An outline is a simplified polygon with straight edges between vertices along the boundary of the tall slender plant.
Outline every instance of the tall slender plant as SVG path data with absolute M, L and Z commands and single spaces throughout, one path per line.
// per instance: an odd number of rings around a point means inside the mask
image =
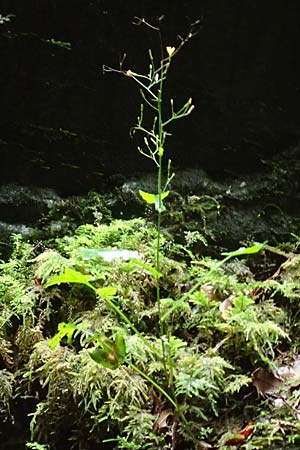
M 132 79 L 139 85 L 142 101 L 136 125 L 132 129 L 133 134 L 139 132 L 142 136 L 143 145 L 137 147 L 140 154 L 154 162 L 157 172 L 157 192 L 151 193 L 140 190 L 139 194 L 146 203 L 154 205 L 157 215 L 157 230 L 155 267 L 156 271 L 156 296 L 158 312 L 159 334 L 161 340 L 165 375 L 168 382 L 169 388 L 174 395 L 172 368 L 172 364 L 168 355 L 166 344 L 169 334 L 165 328 L 165 323 L 162 319 L 160 284 L 161 262 L 161 217 L 166 208 L 163 201 L 169 194 L 169 185 L 175 174 L 171 170 L 171 159 L 166 160 L 166 153 L 165 149 L 167 137 L 171 135 L 168 131 L 169 125 L 174 121 L 190 115 L 194 109 L 191 97 L 180 107 L 174 106 L 174 99 L 167 100 L 164 93 L 164 88 L 168 73 L 174 58 L 182 48 L 196 33 L 198 22 L 191 24 L 189 31 L 185 37 L 178 36 L 179 42 L 178 46 L 164 46 L 160 25 L 156 26 L 136 16 L 134 24 L 148 27 L 158 34 L 160 49 L 160 59 L 156 61 L 150 48 L 148 51 L 149 59 L 149 72 L 145 74 L 137 73 L 132 70 L 115 69 L 104 64 L 103 72 L 116 72 Z M 150 128 L 145 123 L 145 113 L 147 109 L 152 117 Z

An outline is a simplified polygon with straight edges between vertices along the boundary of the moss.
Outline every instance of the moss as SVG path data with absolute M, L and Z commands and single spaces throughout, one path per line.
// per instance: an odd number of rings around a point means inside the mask
M 11 421 L 19 396 L 34 396 L 37 405 L 31 405 L 31 430 L 33 442 L 59 450 L 62 444 L 71 446 L 86 442 L 87 448 L 93 449 L 97 442 L 108 440 L 114 448 L 167 448 L 172 428 L 179 446 L 191 446 L 186 429 L 168 401 L 142 374 L 146 375 L 168 392 L 162 361 L 154 278 L 150 269 L 154 263 L 156 230 L 143 219 L 116 220 L 106 224 L 80 226 L 73 235 L 60 238 L 38 255 L 34 247 L 15 237 L 13 253 L 9 261 L 1 264 L 1 330 L 0 351 L 2 368 L 1 411 L 4 420 Z M 190 244 L 179 246 L 167 232 L 162 238 L 161 303 L 162 313 L 166 312 L 202 278 L 202 283 L 165 319 L 169 337 L 165 347 L 171 365 L 177 400 L 196 441 L 203 439 L 203 429 L 209 425 L 211 432 L 206 439 L 211 442 L 228 430 L 222 420 L 224 413 L 234 417 L 244 414 L 247 419 L 257 421 L 256 430 L 246 449 L 274 448 L 286 440 L 292 443 L 297 436 L 294 419 L 298 398 L 294 391 L 286 389 L 287 403 L 283 409 L 273 405 L 271 399 L 269 406 L 256 397 L 250 374 L 258 367 L 269 367 L 272 371 L 281 364 L 283 351 L 287 360 L 294 360 L 294 349 L 300 346 L 300 337 L 296 330 L 297 318 L 292 321 L 286 320 L 295 306 L 295 294 L 299 288 L 297 267 L 298 255 L 293 254 L 281 265 L 277 277 L 257 281 L 252 256 L 220 266 L 217 261 L 209 257 L 203 258 L 193 254 Z M 88 354 L 94 347 L 97 333 L 111 338 L 120 332 L 125 340 L 127 351 L 125 363 L 113 371 L 96 364 Z M 114 286 L 113 302 L 139 331 L 140 336 L 111 308 L 104 297 L 96 295 L 85 286 L 61 284 L 45 290 L 44 284 L 55 275 L 62 274 L 67 267 L 88 275 L 96 289 Z M 109 263 L 99 257 L 83 257 L 82 249 L 101 249 L 106 248 L 135 250 L 141 259 L 133 264 L 119 259 Z M 64 338 L 54 351 L 49 346 L 49 341 L 62 321 L 74 323 L 76 332 L 69 344 Z M 273 416 L 267 428 L 264 421 L 266 415 Z M 137 428 L 137 423 L 142 420 L 143 428 Z

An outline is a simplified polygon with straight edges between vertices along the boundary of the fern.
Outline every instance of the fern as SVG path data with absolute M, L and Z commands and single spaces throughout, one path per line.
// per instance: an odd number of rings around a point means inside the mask
M 47 282 L 52 276 L 59 274 L 64 271 L 66 267 L 69 267 L 70 263 L 68 259 L 64 257 L 54 250 L 46 250 L 35 258 L 33 261 L 37 264 L 35 275 L 38 279 L 39 277 L 43 283 Z
M 48 445 L 40 444 L 36 442 L 31 442 L 33 443 L 26 443 L 26 447 L 33 450 L 49 450 L 49 446 Z
M 155 230 L 151 227 L 147 227 L 144 219 L 133 219 L 129 220 L 113 220 L 109 225 L 103 224 L 95 226 L 90 224 L 80 226 L 75 232 L 75 235 L 62 238 L 57 240 L 57 245 L 58 249 L 65 253 L 70 254 L 76 249 L 81 247 L 94 248 L 125 248 L 131 250 L 136 250 L 143 242 L 152 241 L 155 235 Z
M 204 407 L 204 409 L 211 408 L 216 415 L 218 414 L 216 404 L 217 406 L 217 400 L 222 393 L 225 383 L 227 370 L 233 369 L 232 365 L 220 356 L 210 355 L 209 353 L 200 355 L 195 352 L 194 354 L 184 353 L 178 359 L 174 371 L 176 391 L 177 395 L 184 395 L 188 397 L 196 397 L 202 400 Z
M 234 336 L 244 342 L 249 351 L 253 351 L 266 363 L 271 365 L 275 355 L 274 348 L 280 340 L 289 338 L 287 332 L 274 321 L 269 318 L 271 316 L 279 321 L 283 321 L 284 317 L 282 310 L 276 307 L 270 302 L 264 307 L 254 304 L 252 299 L 247 303 L 247 298 L 237 297 L 234 301 L 234 306 L 228 309 L 228 316 L 225 323 L 217 325 L 219 329 L 227 332 L 230 336 Z M 246 306 L 243 309 L 243 301 Z
M 237 393 L 244 387 L 245 387 L 249 386 L 252 382 L 252 378 L 248 376 L 240 374 L 235 374 L 227 377 L 226 382 L 225 388 L 224 389 L 224 393 L 232 394 Z
M 118 445 L 118 449 L 126 450 L 127 449 L 138 450 L 156 448 L 163 448 L 167 449 L 169 447 L 162 446 L 165 440 L 163 436 L 158 434 L 154 433 L 153 429 L 156 416 L 147 410 L 136 407 L 132 405 L 129 405 L 124 418 L 125 425 L 122 430 L 122 434 L 119 435 L 117 439 Z
M 11 421 L 13 419 L 10 408 L 14 390 L 15 382 L 15 378 L 14 374 L 10 372 L 6 369 L 2 369 L 0 372 L 0 415 L 5 422 L 9 417 Z

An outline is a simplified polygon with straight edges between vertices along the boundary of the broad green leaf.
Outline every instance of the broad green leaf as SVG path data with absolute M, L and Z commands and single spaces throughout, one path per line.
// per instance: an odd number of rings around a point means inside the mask
M 64 273 L 61 274 L 53 277 L 51 279 L 45 286 L 45 288 L 47 288 L 51 286 L 63 283 L 74 283 L 83 284 L 94 290 L 94 288 L 89 282 L 89 280 L 93 279 L 91 275 L 85 275 L 80 272 L 74 270 L 69 268 L 66 268 Z
M 151 204 L 156 204 L 159 198 L 159 195 L 146 192 L 142 190 L 139 190 L 139 193 L 142 198 L 146 203 Z M 165 199 L 169 194 L 169 191 L 168 191 L 161 193 L 161 200 Z
M 161 199 L 163 200 L 169 195 L 169 191 L 166 191 L 161 194 Z M 157 196 L 158 198 L 158 195 Z
M 77 327 L 74 323 L 70 323 L 61 322 L 58 326 L 58 331 L 49 342 L 49 346 L 51 349 L 55 349 L 59 344 L 62 339 L 66 336 L 67 336 L 67 342 L 70 346 L 71 345 L 74 332 L 76 331 Z
M 115 338 L 115 342 L 105 337 L 98 336 L 97 340 L 99 347 L 91 352 L 90 353 L 91 358 L 97 363 L 102 365 L 104 367 L 112 369 L 116 369 L 118 367 L 124 362 L 126 353 L 126 348 L 124 338 L 118 333 Z
M 49 347 L 53 350 L 58 346 L 60 342 L 63 337 L 63 334 L 59 333 L 56 333 L 51 339 L 49 342 Z
M 92 359 L 97 363 L 103 366 L 104 367 L 112 369 L 116 369 L 119 365 L 116 355 L 113 352 L 109 353 L 104 350 L 100 348 L 98 348 L 89 353 Z
M 103 349 L 99 348 L 96 348 L 96 349 L 89 353 L 89 354 L 94 361 L 99 364 L 103 364 L 102 363 L 106 358 L 106 353 Z
M 122 335 L 118 333 L 115 338 L 115 347 L 119 363 L 122 364 L 124 361 L 126 353 L 126 348 L 125 341 Z
M 97 342 L 99 346 L 100 347 L 107 353 L 113 352 L 115 351 L 114 342 L 110 339 L 105 336 L 105 335 L 98 333 L 97 332 L 94 336 L 94 338 Z
M 162 273 L 158 272 L 155 268 L 148 264 L 147 264 L 140 260 L 135 259 L 131 259 L 128 263 L 125 263 L 122 265 L 122 269 L 126 271 L 132 271 L 138 268 L 141 268 L 145 270 L 151 274 L 155 279 L 160 278 L 162 275 Z
M 156 198 L 155 194 L 153 194 L 146 192 L 142 190 L 139 190 L 139 193 L 142 198 L 146 203 L 151 204 L 155 204 Z
M 101 365 L 106 368 L 112 369 L 116 369 L 120 364 L 116 354 L 112 351 L 113 352 L 108 352 L 100 348 L 98 348 L 89 353 L 92 359 L 97 363 Z
M 114 344 L 114 342 L 110 339 L 104 336 L 100 338 L 98 338 L 98 340 L 99 346 L 103 348 L 102 349 L 107 353 L 110 353 L 115 351 Z
M 114 297 L 112 296 L 116 295 L 117 289 L 116 287 L 102 287 L 104 288 L 100 288 L 96 291 L 99 296 L 103 298 L 110 297 Z
M 221 254 L 228 257 L 228 259 L 233 257 L 247 255 L 251 254 L 255 254 L 259 252 L 264 248 L 265 248 L 266 243 L 256 243 L 256 244 L 250 247 L 240 247 L 238 250 L 230 252 L 225 252 Z
M 128 260 L 132 258 L 140 258 L 139 252 L 125 249 L 106 249 L 84 248 L 80 248 L 80 252 L 84 260 L 88 260 L 97 258 L 101 258 L 105 262 L 110 262 L 115 259 Z

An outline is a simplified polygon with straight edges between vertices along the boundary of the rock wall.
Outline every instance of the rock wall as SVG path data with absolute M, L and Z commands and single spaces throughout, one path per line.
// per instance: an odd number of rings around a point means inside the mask
M 261 169 L 261 160 L 270 158 L 298 140 L 300 135 L 300 117 L 298 113 L 300 69 L 298 53 L 300 11 L 297 0 L 285 1 L 233 0 L 163 1 L 79 0 L 1 0 L 0 11 L 1 15 L 14 14 L 9 22 L 0 23 L 1 70 L 0 75 L 1 97 L 0 149 L 1 155 L 0 177 L 2 181 L 53 187 L 64 193 L 76 193 L 106 186 L 107 176 L 115 173 L 130 174 L 150 167 L 136 151 L 135 142 L 130 139 L 128 131 L 134 123 L 139 107 L 139 97 L 137 87 L 132 81 L 114 74 L 103 76 L 101 69 L 103 64 L 118 66 L 122 53 L 127 52 L 125 67 L 140 70 L 147 68 L 147 48 L 157 48 L 157 37 L 146 28 L 134 26 L 131 20 L 136 16 L 155 22 L 159 16 L 165 16 L 161 23 L 163 39 L 166 45 L 176 44 L 176 35 L 187 33 L 191 22 L 200 19 L 199 32 L 178 56 L 170 73 L 167 94 L 180 102 L 192 97 L 197 108 L 190 118 L 177 122 L 168 146 L 170 156 L 178 168 L 201 166 L 212 175 L 221 177 L 226 173 L 248 173 Z

